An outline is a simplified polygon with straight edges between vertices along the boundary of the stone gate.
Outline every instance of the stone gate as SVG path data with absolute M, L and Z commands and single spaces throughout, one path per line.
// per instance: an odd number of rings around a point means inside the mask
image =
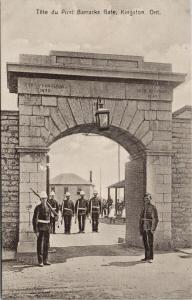
M 173 226 L 177 226 L 172 220 L 173 207 L 172 202 L 172 157 L 174 153 L 172 145 L 172 111 L 173 89 L 184 81 L 185 75 L 172 72 L 170 64 L 144 62 L 143 57 L 137 56 L 112 55 L 51 51 L 49 56 L 33 55 L 20 55 L 19 63 L 7 63 L 8 84 L 9 92 L 18 94 L 19 128 L 19 138 L 17 150 L 19 156 L 19 235 L 18 252 L 35 251 L 35 237 L 32 231 L 32 214 L 38 200 L 31 192 L 30 188 L 40 191 L 46 189 L 46 155 L 49 150 L 49 146 L 57 140 L 68 135 L 79 133 L 95 133 L 111 139 L 117 142 L 129 152 L 131 160 L 126 167 L 125 180 L 126 184 L 125 195 L 127 215 L 126 232 L 126 242 L 130 245 L 138 247 L 141 243 L 138 232 L 138 219 L 142 204 L 143 195 L 145 191 L 151 192 L 159 213 L 159 223 L 156 236 L 156 248 L 170 248 L 177 239 L 173 233 Z M 110 130 L 100 131 L 95 124 L 95 103 L 99 97 L 110 112 Z

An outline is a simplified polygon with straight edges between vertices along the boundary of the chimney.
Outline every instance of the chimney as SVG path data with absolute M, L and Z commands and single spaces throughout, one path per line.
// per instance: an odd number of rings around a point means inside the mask
M 90 182 L 92 182 L 92 171 L 90 171 Z

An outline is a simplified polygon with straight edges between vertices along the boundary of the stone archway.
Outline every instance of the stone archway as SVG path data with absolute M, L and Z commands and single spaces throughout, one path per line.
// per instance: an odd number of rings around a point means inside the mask
M 8 64 L 8 84 L 10 92 L 18 93 L 19 121 L 19 144 L 18 151 L 20 155 L 20 198 L 19 251 L 24 252 L 34 249 L 34 237 L 31 224 L 31 212 L 38 201 L 30 191 L 31 187 L 39 191 L 45 189 L 46 183 L 46 175 L 42 170 L 46 163 L 46 155 L 49 145 L 61 137 L 78 132 L 93 132 L 101 134 L 95 126 L 94 113 L 95 108 L 94 103 L 98 97 L 102 99 L 110 112 L 110 130 L 101 133 L 103 135 L 112 139 L 127 149 L 131 156 L 131 162 L 127 164 L 125 177 L 126 185 L 125 195 L 128 214 L 126 240 L 131 246 L 140 244 L 138 237 L 138 214 L 140 209 L 143 192 L 146 190 L 151 192 L 159 213 L 160 220 L 157 233 L 158 247 L 167 248 L 171 246 L 172 239 L 171 232 L 171 183 L 172 127 L 172 115 L 171 110 L 173 95 L 173 88 L 184 81 L 184 75 L 172 73 L 170 64 L 145 63 L 142 57 L 63 52 L 51 52 L 49 56 L 43 56 L 21 55 L 19 64 Z

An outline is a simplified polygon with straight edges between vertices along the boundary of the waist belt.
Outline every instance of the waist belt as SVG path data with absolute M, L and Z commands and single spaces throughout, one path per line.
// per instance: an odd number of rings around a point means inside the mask
M 86 210 L 86 208 L 78 208 L 78 210 Z
M 147 221 L 152 221 L 152 219 L 142 218 L 142 220 Z
M 43 223 L 47 224 L 51 222 L 48 220 L 40 220 L 39 218 L 38 223 Z
M 92 208 L 96 208 L 99 209 L 99 206 L 92 206 Z
M 66 208 L 63 209 L 67 210 L 72 211 L 72 209 Z

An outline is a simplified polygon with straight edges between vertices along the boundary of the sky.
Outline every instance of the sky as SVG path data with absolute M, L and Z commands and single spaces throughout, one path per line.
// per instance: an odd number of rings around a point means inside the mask
M 190 89 L 191 85 L 191 64 L 190 60 L 191 54 L 191 45 L 190 2 L 186 0 L 101 0 L 28 0 L 2 0 L 1 25 L 1 36 L 2 40 L 1 55 L 2 72 L 1 80 L 2 88 L 1 92 L 2 100 L 2 109 L 17 109 L 17 98 L 15 94 L 10 94 L 7 88 L 6 75 L 6 62 L 18 62 L 20 53 L 48 55 L 50 50 L 72 51 L 134 55 L 143 56 L 145 61 L 171 63 L 173 71 L 187 74 L 185 82 L 174 90 L 173 112 L 185 105 L 191 105 Z M 103 188 L 109 184 L 117 181 L 117 144 L 103 137 L 87 137 L 80 135 L 64 138 L 52 145 L 51 149 L 53 165 L 52 175 L 57 175 L 60 171 L 75 172 L 86 179 L 90 168 L 95 172 L 97 186 L 99 181 L 98 169 L 102 166 Z M 115 9 L 119 11 L 123 9 L 130 10 L 145 10 L 145 15 L 104 15 L 77 15 L 51 14 L 51 10 L 59 11 L 63 9 L 68 10 L 93 10 Z M 127 161 L 128 155 L 121 149 L 122 166 Z M 49 15 L 37 14 L 37 9 L 47 10 Z M 159 14 L 149 15 L 150 10 L 159 11 Z M 64 162 L 65 167 L 61 168 L 60 159 Z

